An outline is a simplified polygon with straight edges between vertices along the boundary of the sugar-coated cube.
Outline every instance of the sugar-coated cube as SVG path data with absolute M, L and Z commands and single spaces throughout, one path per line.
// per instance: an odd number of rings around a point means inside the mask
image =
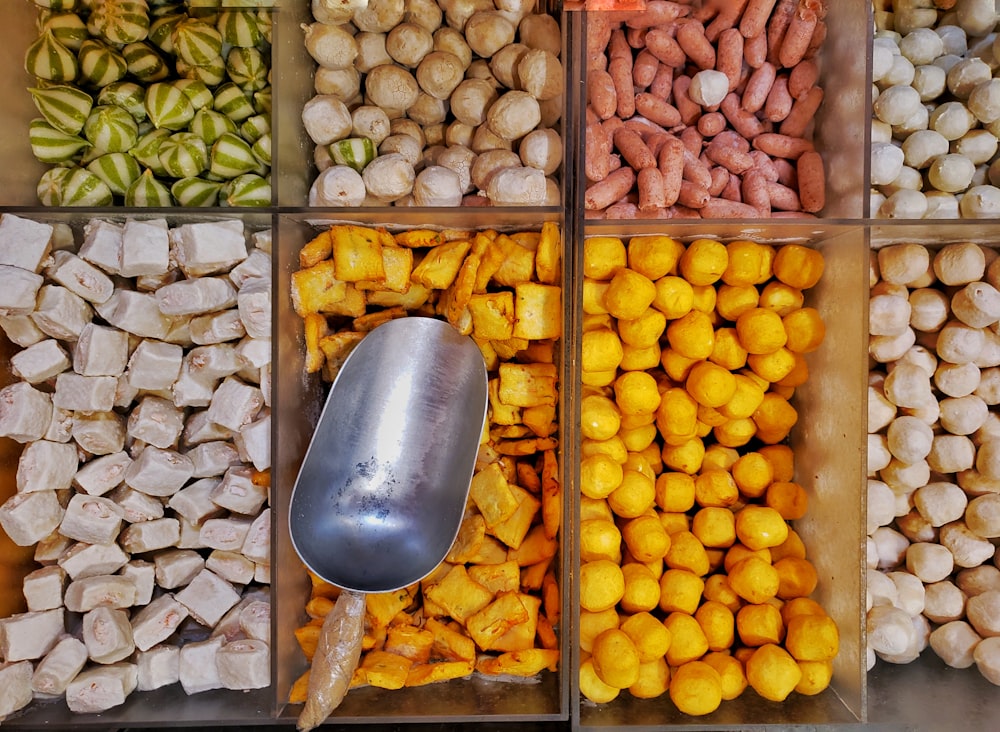
M 10 360 L 11 368 L 14 374 L 23 380 L 33 384 L 40 383 L 52 378 L 70 367 L 71 362 L 67 354 L 57 341 L 53 339 L 44 339 L 13 355 Z
M 40 272 L 50 252 L 53 233 L 52 225 L 17 216 L 6 212 L 0 218 L 0 264 L 15 266 L 36 273 Z
M 140 220 L 128 219 L 123 226 L 119 273 L 126 277 L 135 277 L 143 275 L 160 275 L 168 271 L 170 266 L 169 255 L 170 246 L 168 225 L 164 219 Z
M 66 703 L 70 710 L 77 713 L 98 713 L 121 705 L 137 686 L 138 676 L 136 665 L 128 662 L 122 662 L 85 669 L 66 687 Z

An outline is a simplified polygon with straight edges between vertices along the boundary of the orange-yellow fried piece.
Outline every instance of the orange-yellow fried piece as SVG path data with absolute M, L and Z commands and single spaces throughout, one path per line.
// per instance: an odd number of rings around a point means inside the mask
M 399 293 L 405 293 L 410 285 L 410 278 L 413 265 L 413 251 L 393 244 L 387 246 L 383 240 L 382 253 L 382 260 L 384 275 L 383 280 L 361 280 L 356 283 L 357 289 L 377 291 L 389 291 Z
M 546 669 L 553 671 L 557 670 L 559 659 L 559 651 L 554 649 L 546 649 L 532 648 L 523 650 L 508 652 L 495 657 L 484 657 L 477 663 L 476 670 L 486 675 L 509 675 L 529 677 L 537 674 Z
M 530 364 L 512 363 L 502 363 L 499 368 L 499 380 L 498 395 L 501 402 L 510 405 L 522 407 L 529 407 L 543 405 L 553 406 L 557 403 L 558 393 L 557 387 L 558 371 L 554 364 L 534 363 Z
M 547 450 L 542 453 L 542 516 L 545 536 L 550 539 L 556 539 L 561 522 L 562 512 L 562 493 L 561 484 L 558 478 L 558 465 L 555 450 Z
M 462 564 L 472 561 L 479 551 L 485 538 L 486 524 L 484 517 L 478 513 L 467 513 L 462 522 L 455 540 L 446 556 L 445 560 L 454 564 Z
M 288 702 L 291 704 L 304 704 L 307 698 L 309 671 L 308 669 L 294 681 L 289 693 Z
M 534 340 L 559 338 L 562 333 L 562 287 L 531 282 L 523 282 L 515 285 L 515 319 L 513 333 L 513 337 Z
M 322 232 L 301 248 L 299 255 L 299 266 L 302 268 L 309 268 L 330 257 L 332 252 L 332 237 L 329 229 Z
M 518 284 L 531 281 L 534 274 L 535 252 L 521 246 L 507 235 L 501 234 L 493 241 L 493 247 L 499 249 L 502 255 L 502 260 L 500 265 L 493 275 L 492 280 L 501 286 L 514 286 Z
M 476 279 L 476 272 L 482 259 L 479 255 L 473 252 L 466 257 L 451 288 L 446 316 L 450 323 L 459 321 L 470 302 Z
M 352 350 L 364 338 L 364 333 L 351 331 L 341 331 L 324 336 L 319 342 L 319 347 L 324 356 L 323 375 L 324 379 L 331 382 Z
M 542 503 L 527 491 L 517 485 L 509 485 L 510 489 L 518 499 L 518 506 L 516 511 L 507 519 L 491 528 L 493 535 L 507 546 L 515 549 L 521 545 L 529 531 L 536 515 Z M 533 562 L 519 562 L 522 566 Z
M 491 528 L 508 519 L 517 510 L 519 501 L 497 463 L 492 463 L 484 469 L 475 474 L 471 480 L 469 495 L 484 518 L 487 527 Z
M 314 619 L 321 618 L 325 618 L 328 613 L 333 609 L 335 603 L 332 599 L 321 596 L 317 596 L 310 599 L 307 603 L 305 609 L 308 616 Z
M 344 300 L 347 295 L 347 283 L 336 277 L 334 262 L 330 260 L 324 260 L 311 267 L 294 272 L 291 276 L 291 295 L 293 308 L 298 315 L 303 317 L 309 313 L 328 312 L 337 304 Z
M 412 229 L 395 234 L 394 238 L 397 244 L 402 247 L 413 248 L 420 248 L 435 247 L 445 242 L 445 238 L 441 232 L 425 229 Z
M 384 650 L 404 657 L 416 663 L 425 663 L 429 661 L 434 640 L 434 634 L 425 628 L 420 628 L 413 625 L 396 625 L 388 629 Z
M 405 292 L 398 292 L 387 290 L 367 290 L 367 300 L 369 305 L 383 307 L 401 307 L 409 311 L 413 311 L 425 305 L 430 298 L 431 290 L 413 281 Z
M 463 623 L 472 615 L 488 605 L 493 600 L 493 594 L 489 590 L 470 578 L 464 565 L 455 565 L 441 581 L 426 588 L 425 593 L 427 597 L 440 606 L 453 618 Z
M 510 425 L 521 424 L 521 410 L 518 406 L 505 403 L 500 396 L 500 382 L 499 378 L 490 378 L 488 385 L 488 396 L 490 404 L 489 421 L 490 425 Z
M 500 593 L 517 591 L 520 585 L 520 567 L 515 561 L 505 561 L 499 564 L 481 565 L 475 565 L 468 568 L 469 577 L 496 594 Z
M 540 613 L 537 618 L 537 626 L 536 631 L 538 643 L 542 648 L 549 649 L 554 649 L 558 648 L 558 637 L 553 626 L 546 615 Z
M 543 437 L 549 436 L 555 433 L 557 429 L 556 418 L 556 410 L 555 405 L 540 405 L 523 409 L 522 414 L 522 421 L 536 436 Z
M 321 629 L 320 625 L 309 624 L 303 626 L 297 627 L 294 632 L 297 642 L 306 658 L 311 661 L 316 650 Z
M 430 618 L 425 623 L 424 628 L 433 634 L 432 654 L 433 658 L 455 661 L 463 661 L 470 662 L 474 660 L 476 653 L 475 643 L 472 639 L 435 618 Z
M 407 313 L 405 309 L 399 306 L 381 310 L 368 312 L 361 316 L 354 319 L 352 323 L 352 330 L 359 332 L 369 332 L 379 326 L 391 320 L 406 317 Z
M 516 468 L 516 480 L 517 484 L 534 494 L 538 494 L 541 490 L 541 479 L 535 467 L 527 460 L 518 460 Z
M 561 613 L 561 605 L 559 585 L 554 572 L 548 572 L 543 581 L 542 588 L 543 610 L 544 614 L 553 625 L 559 624 Z
M 390 689 L 399 689 L 403 687 L 406 681 L 408 673 L 414 662 L 409 658 L 386 651 L 373 650 L 366 654 L 362 659 L 360 667 L 368 684 L 379 688 Z
M 493 648 L 495 643 L 516 625 L 527 622 L 530 618 L 529 613 L 519 593 L 513 592 L 499 594 L 495 601 L 469 617 L 466 622 L 466 628 L 469 634 L 481 650 L 489 650 Z
M 520 585 L 522 590 L 528 592 L 534 592 L 540 590 L 551 565 L 551 559 L 547 559 L 537 563 L 522 567 L 520 575 Z
M 562 243 L 558 224 L 554 222 L 545 222 L 542 226 L 537 247 L 535 251 L 535 267 L 537 280 L 545 284 L 558 284 L 560 279 Z
M 420 686 L 469 676 L 474 670 L 474 661 L 445 661 L 428 664 L 417 664 L 411 667 L 405 685 L 409 687 Z
M 528 566 L 553 558 L 558 548 L 558 542 L 546 536 L 544 526 L 539 524 L 530 529 L 522 542 L 516 547 L 512 547 L 508 554 L 508 558 L 516 560 L 522 566 Z
M 527 618 L 523 621 L 514 625 L 505 633 L 493 643 L 492 650 L 505 651 L 512 651 L 525 650 L 534 647 L 537 630 L 537 623 L 541 601 L 537 596 L 522 593 L 518 596 L 527 614 Z
M 320 349 L 319 343 L 322 338 L 329 334 L 329 329 L 326 317 L 318 313 L 306 313 L 303 320 L 306 351 L 305 368 L 307 373 L 316 373 L 322 368 L 325 358 L 323 353 Z
M 411 604 L 413 600 L 413 595 L 409 588 L 403 588 L 392 592 L 367 594 L 366 599 L 366 613 L 372 625 L 377 628 L 385 628 L 397 615 Z
M 414 268 L 411 274 L 412 280 L 432 289 L 445 289 L 451 286 L 457 276 L 471 245 L 469 241 L 456 241 L 442 244 L 426 252 L 422 260 Z
M 332 246 L 332 255 L 338 279 L 348 282 L 366 281 L 371 282 L 385 282 L 385 273 L 382 254 L 382 237 L 376 229 L 355 225 L 334 225 L 331 230 Z
M 512 338 L 514 334 L 515 306 L 514 294 L 508 290 L 503 291 L 477 294 L 471 295 L 468 304 L 473 323 L 473 335 L 477 338 L 485 340 L 498 340 L 502 341 Z

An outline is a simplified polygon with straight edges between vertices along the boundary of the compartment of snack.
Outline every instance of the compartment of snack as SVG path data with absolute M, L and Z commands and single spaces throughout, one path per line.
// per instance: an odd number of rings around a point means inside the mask
M 863 227 L 789 224 L 767 227 L 588 223 L 578 269 L 577 296 L 583 300 L 581 347 L 580 577 L 575 694 L 582 728 L 662 725 L 825 724 L 856 722 L 865 719 L 861 556 L 864 450 L 859 433 L 862 407 L 865 301 L 862 297 L 867 243 Z
M 683 3 L 655 0 L 636 12 L 587 14 L 585 96 L 580 102 L 585 116 L 586 216 L 592 219 L 813 217 L 858 219 L 864 215 L 866 146 L 866 39 L 870 38 L 870 3 L 859 1 L 780 0 L 776 2 Z
M 275 402 L 278 406 L 275 480 L 277 511 L 285 516 L 291 489 L 338 363 L 367 330 L 388 319 L 413 314 L 445 318 L 480 344 L 490 372 L 489 441 L 481 447 L 465 520 L 448 558 L 427 579 L 400 592 L 368 596 L 365 651 L 351 688 L 330 719 L 354 722 L 389 722 L 401 718 L 455 722 L 493 719 L 568 720 L 569 586 L 568 514 L 563 495 L 565 463 L 573 421 L 566 422 L 564 318 L 573 301 L 563 297 L 563 247 L 569 236 L 560 214 L 519 208 L 458 215 L 444 213 L 430 226 L 426 216 L 394 212 L 371 212 L 361 221 L 291 213 L 279 215 L 276 296 L 277 330 L 289 336 L 278 341 Z M 309 659 L 337 589 L 311 578 L 292 549 L 286 520 L 276 528 L 276 695 L 281 720 L 297 718 L 308 695 Z M 338 261 L 366 262 L 385 275 L 358 282 L 337 281 Z
M 270 590 L 270 505 L 271 217 L 238 217 L 77 214 L 39 211 L 0 215 L 4 284 L 3 344 L 10 363 L 3 386 L 4 502 L 0 510 L 5 545 L 17 545 L 7 556 L 2 626 L 6 725 L 208 722 L 222 718 L 251 721 L 272 717 Z

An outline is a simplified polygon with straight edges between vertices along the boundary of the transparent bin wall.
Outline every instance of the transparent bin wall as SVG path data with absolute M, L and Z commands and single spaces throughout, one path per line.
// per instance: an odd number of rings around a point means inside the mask
M 864 539 L 865 429 L 864 389 L 867 376 L 867 245 L 864 227 L 787 224 L 754 226 L 689 224 L 674 225 L 595 223 L 585 226 L 585 236 L 616 236 L 625 239 L 634 235 L 664 234 L 686 241 L 700 237 L 726 240 L 745 238 L 772 244 L 795 242 L 812 246 L 824 254 L 825 268 L 820 284 L 806 293 L 806 305 L 818 308 L 826 325 L 826 338 L 819 350 L 808 355 L 810 381 L 796 389 L 793 402 L 800 417 L 789 438 L 795 452 L 796 480 L 809 492 L 809 514 L 794 523 L 820 578 L 813 596 L 838 623 L 841 650 L 834 662 L 832 686 L 815 697 L 793 694 L 781 704 L 764 700 L 748 687 L 737 700 L 724 701 L 716 712 L 697 718 L 679 713 L 667 696 L 642 701 L 623 691 L 615 701 L 600 706 L 581 698 L 576 677 L 572 691 L 582 728 L 626 727 L 651 730 L 666 725 L 695 728 L 741 728 L 747 725 L 796 724 L 851 724 L 865 719 L 865 675 L 863 630 L 865 545 Z
M 179 683 L 150 692 L 133 692 L 122 705 L 99 714 L 73 714 L 63 700 L 45 701 L 38 700 L 3 721 L 4 728 L 89 727 L 104 729 L 133 726 L 202 726 L 222 724 L 258 725 L 273 722 L 275 710 L 274 683 L 270 688 L 247 691 L 214 690 L 188 696 Z M 26 611 L 21 592 L 21 580 L 26 573 L 38 568 L 32 559 L 34 548 L 13 546 L 0 529 L 0 617 Z M 80 210 L 70 213 L 53 209 L 35 209 L 26 211 L 16 211 L 17 215 L 39 221 L 68 224 L 79 233 L 84 223 L 94 218 L 124 221 L 126 214 L 107 210 Z M 8 438 L 0 438 L 0 504 L 16 491 L 15 475 L 22 445 Z M 272 217 L 267 215 L 247 214 L 225 216 L 200 213 L 179 215 L 166 214 L 166 219 L 171 227 L 190 222 L 240 218 L 248 231 L 271 229 Z M 19 350 L 0 330 L 0 389 L 18 379 L 10 371 L 9 357 Z M 164 214 L 131 212 L 131 218 L 154 218 Z
M 317 375 L 305 374 L 302 322 L 290 305 L 290 276 L 298 267 L 298 250 L 324 228 L 335 222 L 350 222 L 393 229 L 437 227 L 455 229 L 537 230 L 545 220 L 561 223 L 564 243 L 571 240 L 559 211 L 521 208 L 454 211 L 438 211 L 432 220 L 424 213 L 404 209 L 369 212 L 350 218 L 351 211 L 340 217 L 324 214 L 280 214 L 277 234 L 281 244 L 275 254 L 275 331 L 283 335 L 277 341 L 274 403 L 277 435 L 272 483 L 275 517 L 274 621 L 276 628 L 276 692 L 280 721 L 294 721 L 302 705 L 285 705 L 291 685 L 308 667 L 295 639 L 293 631 L 307 620 L 303 607 L 310 594 L 310 581 L 291 544 L 288 529 L 288 505 L 295 478 L 323 406 L 326 392 Z M 340 723 L 446 722 L 564 720 L 569 718 L 569 651 L 572 641 L 568 624 L 570 599 L 569 544 L 571 514 L 564 504 L 558 567 L 563 609 L 559 631 L 562 659 L 558 673 L 545 672 L 530 680 L 497 681 L 475 674 L 469 678 L 396 691 L 365 687 L 351 690 L 330 720 Z M 562 471 L 574 458 L 568 450 L 566 400 L 563 396 L 559 415 Z M 568 366 L 564 363 L 561 377 L 565 385 Z M 573 302 L 564 297 L 564 312 Z

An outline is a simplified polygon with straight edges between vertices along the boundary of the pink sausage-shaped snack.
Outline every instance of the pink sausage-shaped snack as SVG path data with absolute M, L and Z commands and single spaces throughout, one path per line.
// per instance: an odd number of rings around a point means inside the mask
M 636 182 L 636 174 L 631 168 L 623 167 L 611 173 L 604 179 L 590 186 L 585 193 L 585 208 L 591 210 L 602 210 L 626 196 Z

